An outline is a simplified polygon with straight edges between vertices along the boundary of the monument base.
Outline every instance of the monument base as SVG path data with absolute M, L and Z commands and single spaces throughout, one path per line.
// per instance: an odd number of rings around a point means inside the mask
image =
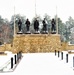
M 40 34 L 40 31 L 35 31 L 34 34 Z
M 18 34 L 23 34 L 23 32 L 21 31 L 19 32 L 16 33 Z
M 51 34 L 56 34 L 56 31 L 52 31 Z
M 31 34 L 27 34 L 19 35 L 21 34 L 17 35 L 16 36 L 13 40 L 13 46 L 12 51 L 13 53 L 17 53 L 17 52 L 21 51 L 25 53 L 30 53 L 43 52 L 54 52 L 55 50 L 59 51 L 57 50 L 61 50 L 61 46 L 60 35 L 54 34 L 55 35 L 51 34 L 41 34 L 35 33 L 37 34 L 33 34 L 29 35 Z
M 40 34 L 48 34 L 48 31 L 44 31 Z
M 32 34 L 30 33 L 32 32 L 28 31 L 24 34 Z

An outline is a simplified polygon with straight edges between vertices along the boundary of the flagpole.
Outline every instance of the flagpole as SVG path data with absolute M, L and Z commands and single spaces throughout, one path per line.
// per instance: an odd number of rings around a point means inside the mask
M 15 5 L 14 8 L 14 38 L 16 34 L 15 33 Z
M 36 8 L 36 0 L 35 1 L 35 17 L 37 17 Z
M 56 7 L 56 34 L 58 34 L 58 21 L 57 10 L 57 5 Z

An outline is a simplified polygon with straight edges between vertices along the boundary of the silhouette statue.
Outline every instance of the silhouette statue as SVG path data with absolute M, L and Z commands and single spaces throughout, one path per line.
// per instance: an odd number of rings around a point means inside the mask
M 28 28 L 30 27 L 30 23 L 29 19 L 27 19 L 25 24 L 26 24 L 27 31 L 31 30 Z
M 21 30 L 22 24 L 21 19 L 19 19 L 18 23 L 19 33 Z
M 35 31 L 37 31 L 38 33 L 39 27 L 39 22 L 36 18 L 34 22 L 34 27 Z
M 55 28 L 55 24 L 56 24 L 54 19 L 52 19 L 51 24 L 52 25 L 51 30 L 53 31 L 57 30 Z
M 47 29 L 47 25 L 45 19 L 45 17 L 43 21 L 42 20 L 43 26 L 43 31 L 45 31 L 46 33 Z

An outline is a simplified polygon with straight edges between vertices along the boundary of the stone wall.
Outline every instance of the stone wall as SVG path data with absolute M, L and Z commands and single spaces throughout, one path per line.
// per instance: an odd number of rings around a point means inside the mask
M 51 35 L 45 34 L 26 34 L 28 35 L 24 34 L 26 35 L 15 35 L 17 36 L 13 38 L 13 40 L 12 44 L 5 44 L 0 46 L 0 51 L 13 51 L 11 52 L 16 53 L 20 51 L 21 51 L 25 53 L 31 52 L 29 53 L 42 52 L 54 52 L 54 50 L 58 50 L 56 51 L 61 50 L 59 51 L 66 50 L 74 50 L 74 45 L 68 45 L 68 43 L 66 42 L 61 42 L 60 39 L 60 35 L 54 34 L 49 34 Z
M 67 48 L 64 49 L 69 50 L 74 50 L 74 45 L 70 45 L 67 43 L 65 43 L 65 47 Z
M 0 51 L 11 51 L 12 49 L 11 44 L 4 44 L 0 46 Z
M 35 52 L 33 53 L 38 52 L 53 52 L 55 50 L 61 50 L 61 46 L 60 35 L 54 34 L 48 34 L 50 35 L 46 34 L 29 34 L 25 35 L 27 34 L 21 35 L 17 34 L 19 35 L 15 35 L 17 36 L 13 39 L 13 45 L 12 52 L 14 53 L 20 51 L 27 53 L 28 52 L 33 52 L 31 53 Z
M 5 51 L 5 45 L 1 45 L 0 47 L 0 51 Z

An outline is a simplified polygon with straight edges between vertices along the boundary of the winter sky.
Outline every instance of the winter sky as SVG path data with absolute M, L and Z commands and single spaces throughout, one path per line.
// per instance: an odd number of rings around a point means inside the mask
M 43 19 L 43 16 L 46 12 L 49 16 L 51 16 L 52 19 L 56 14 L 56 5 L 57 7 L 57 11 L 58 17 L 59 17 L 64 21 L 68 20 L 68 17 L 71 16 L 72 16 L 73 19 L 74 17 L 74 0 L 36 0 L 36 7 L 37 15 L 38 15 L 42 16 Z M 35 0 L 0 0 L 0 15 L 4 18 L 8 18 L 10 20 L 12 15 L 14 14 L 14 5 L 15 7 L 15 14 L 27 15 L 25 16 L 31 19 L 35 16 Z

